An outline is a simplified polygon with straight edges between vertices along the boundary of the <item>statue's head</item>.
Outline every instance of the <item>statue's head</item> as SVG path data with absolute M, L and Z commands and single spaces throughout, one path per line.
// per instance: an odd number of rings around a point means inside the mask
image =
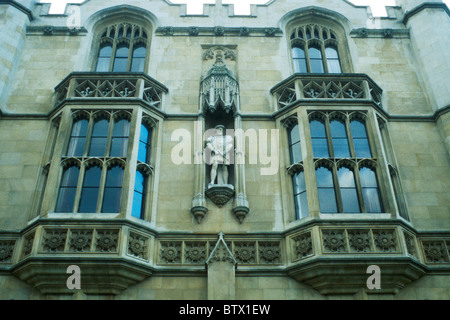
M 223 135 L 225 131 L 225 126 L 221 125 L 217 125 L 215 128 L 216 134 Z

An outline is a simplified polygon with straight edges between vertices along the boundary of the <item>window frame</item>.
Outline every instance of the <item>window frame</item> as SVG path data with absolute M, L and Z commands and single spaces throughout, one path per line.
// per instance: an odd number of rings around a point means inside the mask
M 123 22 L 119 23 L 115 23 L 104 26 L 98 34 L 96 41 L 95 51 L 93 51 L 93 64 L 92 68 L 94 72 L 121 72 L 125 73 L 130 72 L 147 72 L 149 57 L 150 37 L 149 28 L 145 27 L 141 23 L 127 22 Z M 124 70 L 114 71 L 116 62 L 117 52 L 121 45 L 128 49 L 126 66 Z M 134 60 L 134 53 L 135 49 L 140 47 L 145 48 L 145 55 L 142 70 L 131 71 Z M 107 70 L 99 70 L 100 55 L 101 51 L 105 45 L 112 47 L 109 59 L 109 64 Z M 130 38 L 127 37 L 128 30 L 131 30 Z M 122 36 L 118 35 L 122 29 Z M 106 59 L 106 56 L 101 58 Z

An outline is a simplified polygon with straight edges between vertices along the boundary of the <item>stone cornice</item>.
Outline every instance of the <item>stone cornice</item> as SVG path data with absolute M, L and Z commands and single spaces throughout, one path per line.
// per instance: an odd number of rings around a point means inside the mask
M 159 36 L 265 36 L 270 37 L 281 36 L 283 33 L 280 28 L 268 27 L 264 28 L 244 27 L 225 27 L 221 26 L 209 27 L 200 27 L 196 26 L 186 27 L 180 27 L 164 26 L 156 29 L 156 35 Z
M 30 10 L 21 4 L 14 0 L 0 0 L 0 5 L 10 5 L 14 7 L 28 16 L 28 18 L 30 21 L 34 20 L 34 18 L 31 10 Z
M 403 24 L 406 26 L 410 18 L 419 13 L 425 9 L 440 9 L 444 10 L 450 17 L 450 11 L 446 4 L 444 3 L 438 3 L 426 2 L 409 11 L 405 13 L 405 15 L 403 19 Z

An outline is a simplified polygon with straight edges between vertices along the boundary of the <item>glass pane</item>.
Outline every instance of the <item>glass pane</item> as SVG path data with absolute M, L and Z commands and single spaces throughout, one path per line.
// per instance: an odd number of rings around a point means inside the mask
M 101 168 L 97 167 L 92 167 L 86 171 L 84 179 L 82 192 L 80 201 L 79 212 L 96 212 L 98 195 L 101 176 L 101 172 L 102 172 Z
M 364 202 L 365 200 L 366 209 L 368 213 L 380 213 L 382 212 L 382 208 L 380 200 L 379 193 L 377 188 L 363 188 Z
M 133 51 L 133 58 L 145 58 L 146 56 L 146 48 L 143 46 L 142 46 L 135 48 Z
M 373 187 L 377 188 L 378 187 L 375 173 L 372 169 L 365 167 L 364 167 L 360 169 L 360 175 L 361 185 L 363 188 L 366 187 Z
M 98 57 L 101 58 L 110 58 L 112 54 L 112 46 L 110 45 L 105 45 L 100 49 Z
M 331 47 L 327 47 L 325 50 L 327 59 L 338 59 L 339 57 L 338 58 L 338 53 L 336 49 Z
M 342 73 L 339 60 L 329 59 L 327 60 L 328 64 L 328 72 L 331 73 Z
M 106 187 L 122 187 L 123 177 L 124 169 L 118 166 L 116 166 L 108 170 L 108 172 L 106 182 Z
M 124 58 L 116 58 L 114 62 L 113 72 L 125 72 L 127 71 L 127 67 L 128 59 Z
M 297 73 L 308 73 L 307 70 L 306 59 L 294 59 L 294 72 Z
M 327 188 L 325 189 L 318 189 L 319 196 L 320 210 L 323 213 L 337 213 L 337 207 L 335 193 L 334 189 Z
M 126 157 L 127 155 L 128 138 L 129 134 L 130 124 L 128 120 L 122 119 L 114 124 L 113 137 L 112 136 L 110 156 L 113 157 Z
M 72 212 L 73 210 L 74 203 L 76 191 L 76 187 L 61 187 L 60 190 L 56 208 L 55 211 L 58 212 Z
M 353 172 L 349 169 L 344 167 L 342 167 L 338 169 L 338 174 L 339 184 L 341 188 L 348 188 L 346 187 L 354 188 L 355 186 L 354 176 Z
M 361 121 L 356 120 L 352 120 L 350 124 L 352 134 L 353 138 L 367 138 L 367 134 L 365 126 Z
M 315 158 L 328 158 L 329 156 L 328 148 L 327 139 L 323 138 L 312 138 L 313 154 Z
M 369 142 L 367 136 L 367 132 L 364 124 L 357 120 L 353 120 L 350 124 L 356 156 L 356 157 L 361 158 L 370 158 L 371 154 Z
M 150 142 L 151 130 L 148 130 L 146 126 L 145 125 L 141 125 L 140 137 L 138 155 L 138 160 L 144 163 L 147 163 L 150 149 Z
M 300 136 L 298 124 L 296 124 L 290 128 L 289 133 L 289 143 L 292 144 L 293 144 L 300 141 Z
M 292 56 L 294 59 L 301 58 L 305 58 L 305 53 L 303 49 L 298 47 L 293 47 L 292 50 Z
M 133 58 L 131 68 L 131 72 L 142 72 L 144 71 L 145 59 L 143 58 Z
M 293 183 L 294 195 L 296 195 L 305 191 L 306 191 L 306 185 L 305 183 L 304 172 L 302 171 L 295 173 L 293 177 Z
M 119 212 L 120 206 L 121 188 L 105 188 L 104 195 L 103 203 L 102 212 L 107 213 L 115 213 Z
M 79 168 L 75 166 L 74 166 L 67 168 L 64 172 L 61 183 L 61 186 L 66 187 L 76 187 L 78 182 Z
M 107 139 L 109 122 L 108 120 L 100 120 L 95 123 L 92 135 L 90 148 L 89 152 L 89 156 L 103 156 L 105 155 Z
M 316 120 L 314 120 L 310 122 L 311 136 L 311 137 L 316 138 L 321 137 L 326 138 L 326 135 L 325 126 L 323 122 Z
M 309 216 L 309 211 L 307 201 L 306 191 L 302 193 L 297 195 L 294 199 L 296 214 L 296 218 L 298 219 L 303 218 Z
M 334 184 L 331 171 L 328 169 L 324 167 L 321 167 L 316 170 L 317 187 L 318 186 L 319 188 L 322 187 L 334 188 Z
M 133 196 L 132 215 L 133 216 L 140 219 L 142 218 L 143 197 L 144 196 L 140 193 L 135 191 Z
M 73 124 L 70 141 L 69 140 L 69 145 L 67 153 L 67 156 L 82 156 L 83 154 L 85 143 L 88 125 L 88 120 L 84 119 L 80 120 L 79 120 Z
M 84 180 L 83 184 L 83 187 L 99 187 L 100 183 L 101 173 L 102 171 L 100 167 L 95 166 L 90 168 L 86 171 Z
M 310 59 L 311 71 L 311 73 L 324 73 L 323 62 L 322 60 L 314 59 Z
M 96 71 L 99 72 L 108 72 L 109 70 L 110 62 L 110 58 L 98 58 L 97 68 Z
M 103 201 L 102 212 L 109 212 L 114 213 L 119 212 L 123 178 L 123 169 L 117 166 L 108 170 L 108 172 L 105 186 L 104 197 Z
M 310 48 L 309 49 L 309 55 L 310 59 L 317 59 L 321 60 L 322 59 L 322 55 L 320 50 L 316 48 L 312 47 Z
M 61 185 L 58 197 L 56 208 L 56 212 L 72 212 L 73 210 L 74 203 L 77 184 L 78 181 L 79 169 L 78 167 L 73 166 L 66 169 L 63 174 L 61 181 Z
M 356 190 L 355 188 L 341 188 L 341 193 L 343 208 L 343 212 L 346 213 L 360 213 L 360 208 Z
M 336 120 L 330 121 L 330 126 L 333 145 L 334 152 L 334 156 L 338 158 L 346 157 L 350 157 L 350 154 L 345 126 L 343 122 Z
M 355 153 L 357 158 L 371 158 L 371 153 L 368 140 L 366 139 L 353 139 L 353 141 L 355 149 Z
M 142 218 L 142 212 L 144 205 L 144 198 L 145 182 L 145 178 L 141 172 L 137 171 L 136 173 L 136 177 L 134 191 L 133 202 L 132 211 L 132 215 L 138 218 Z
M 357 195 L 356 188 L 353 171 L 344 167 L 338 168 L 338 176 L 343 207 L 343 212 L 350 213 L 355 213 L 360 212 L 359 202 Z
M 290 152 L 291 160 L 291 164 L 297 163 L 303 160 L 300 141 L 290 146 Z
M 98 196 L 99 188 L 96 188 L 91 187 L 87 188 L 83 188 L 80 203 L 79 212 L 84 213 L 94 213 L 96 212 Z
M 347 139 L 337 138 L 332 140 L 333 144 L 334 152 L 334 156 L 337 158 L 346 158 L 350 157 L 350 153 Z

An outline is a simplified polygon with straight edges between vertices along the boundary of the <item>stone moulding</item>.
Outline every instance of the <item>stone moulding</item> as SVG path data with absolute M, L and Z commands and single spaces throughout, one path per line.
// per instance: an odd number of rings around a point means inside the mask
M 155 30 L 157 36 L 244 36 L 250 36 L 277 37 L 282 36 L 283 32 L 280 28 L 272 27 L 263 27 L 259 28 L 253 27 L 226 27 L 222 26 L 208 27 L 199 27 L 195 26 L 187 27 L 180 27 L 165 26 L 159 27 Z
M 383 90 L 366 74 L 324 74 L 320 75 L 316 74 L 302 74 L 296 73 L 282 81 L 273 87 L 269 92 L 275 97 L 277 111 L 300 101 L 319 101 L 336 102 L 340 104 L 345 102 L 362 101 L 371 102 L 382 109 L 382 94 Z
M 163 98 L 163 95 L 168 93 L 168 88 L 161 83 L 144 73 L 140 72 L 134 73 L 130 72 L 126 73 L 94 72 L 72 72 L 56 86 L 54 95 L 55 107 L 58 107 L 63 101 L 77 99 L 140 99 L 154 107 L 159 108 Z
M 208 187 L 205 192 L 206 196 L 211 199 L 211 201 L 219 207 L 219 208 L 225 205 L 233 196 L 235 192 L 234 187 L 233 185 L 213 185 L 209 187 Z
M 230 261 L 241 275 L 259 272 L 269 275 L 276 273 L 284 275 L 311 286 L 322 294 L 353 294 L 362 289 L 366 291 L 367 269 L 370 265 L 380 266 L 382 273 L 382 290 L 376 293 L 393 294 L 425 274 L 450 271 L 450 234 L 439 232 L 420 233 L 399 220 L 343 221 L 338 224 L 331 220 L 312 221 L 283 232 L 252 234 L 245 233 L 228 235 L 227 239 L 213 234 L 201 234 L 160 232 L 125 219 L 46 219 L 37 220 L 21 231 L 8 232 L 0 230 L 0 273 L 13 274 L 45 294 L 71 294 L 65 285 L 68 276 L 66 272 L 68 266 L 74 264 L 80 266 L 83 276 L 83 293 L 113 295 L 156 274 L 165 273 L 185 275 L 190 273 L 204 274 L 206 265 L 215 261 Z

